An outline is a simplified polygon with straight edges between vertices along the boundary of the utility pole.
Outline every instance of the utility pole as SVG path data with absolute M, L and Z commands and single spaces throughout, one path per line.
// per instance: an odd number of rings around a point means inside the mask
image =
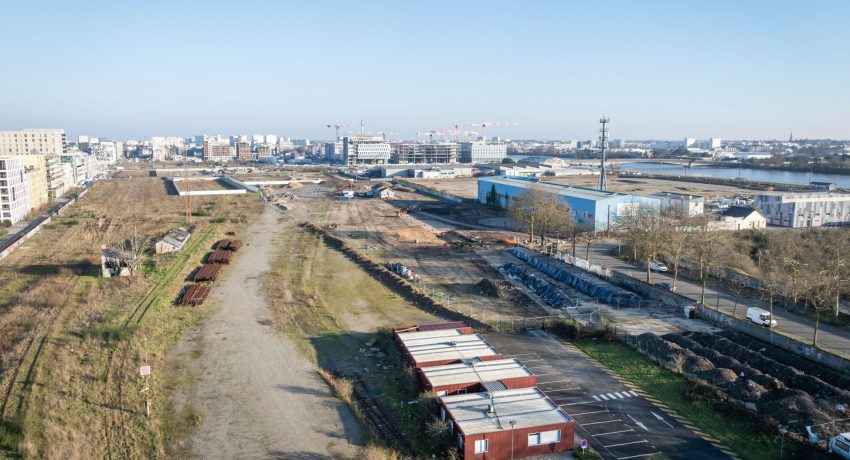
M 509 423 L 511 427 L 511 444 L 510 459 L 513 460 L 514 458 L 514 427 L 516 423 L 516 420 L 509 420 Z
M 599 190 L 603 191 L 607 191 L 606 172 L 606 151 L 608 136 L 608 132 L 607 125 L 610 120 L 604 116 L 599 120 L 601 125 L 600 132 L 601 156 L 600 174 L 599 185 Z

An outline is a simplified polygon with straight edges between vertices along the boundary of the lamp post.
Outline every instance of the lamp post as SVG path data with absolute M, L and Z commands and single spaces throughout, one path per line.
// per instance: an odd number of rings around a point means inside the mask
M 509 423 L 511 427 L 511 442 L 510 459 L 513 460 L 514 458 L 514 427 L 516 423 L 516 421 L 514 420 L 510 420 Z

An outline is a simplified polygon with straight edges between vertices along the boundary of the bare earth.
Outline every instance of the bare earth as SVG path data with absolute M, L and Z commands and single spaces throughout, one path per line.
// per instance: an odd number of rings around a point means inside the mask
M 354 456 L 361 442 L 361 434 L 356 419 L 346 406 L 332 396 L 326 384 L 315 372 L 315 366 L 299 354 L 293 342 L 273 328 L 271 313 L 263 293 L 261 277 L 269 270 L 270 260 L 275 253 L 272 242 L 277 233 L 291 229 L 292 224 L 279 219 L 281 215 L 268 206 L 259 221 L 251 226 L 244 238 L 248 244 L 236 256 L 210 297 L 214 311 L 196 332 L 186 337 L 175 350 L 175 358 L 190 382 L 188 387 L 182 384 L 174 398 L 176 412 L 180 413 L 188 407 L 198 415 L 198 423 L 184 446 L 176 448 L 190 456 L 204 458 L 269 458 L 306 459 Z

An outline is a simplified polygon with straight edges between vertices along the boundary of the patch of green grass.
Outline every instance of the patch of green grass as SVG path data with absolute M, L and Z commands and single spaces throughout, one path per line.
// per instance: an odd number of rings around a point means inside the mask
M 679 414 L 707 433 L 713 436 L 745 459 L 764 460 L 779 458 L 780 444 L 780 436 L 766 433 L 753 421 L 718 411 L 713 404 L 703 401 L 688 401 L 685 396 L 689 384 L 683 376 L 661 368 L 636 351 L 617 343 L 593 341 L 580 341 L 575 344 L 589 355 L 625 379 L 633 383 L 649 394 L 666 404 Z M 784 450 L 789 451 L 788 442 Z

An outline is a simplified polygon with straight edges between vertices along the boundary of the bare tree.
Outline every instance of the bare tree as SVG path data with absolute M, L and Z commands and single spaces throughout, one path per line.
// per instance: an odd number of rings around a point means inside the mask
M 691 243 L 693 239 L 694 228 L 706 225 L 704 218 L 699 220 L 682 216 L 667 216 L 664 223 L 662 250 L 668 254 L 673 266 L 673 275 L 672 288 L 675 292 L 680 265 L 683 257 L 688 247 Z
M 507 215 L 510 219 L 521 227 L 527 229 L 529 233 L 529 239 L 532 243 L 535 239 L 535 226 L 538 225 L 543 215 L 546 201 L 543 195 L 543 192 L 533 187 L 530 187 L 512 198 L 510 202 Z
M 131 276 L 135 276 L 138 272 L 144 259 L 144 255 L 149 248 L 152 242 L 150 238 L 139 234 L 134 226 L 133 232 L 121 239 L 114 245 L 118 250 L 116 251 L 120 258 L 123 265 L 127 267 L 130 272 Z
M 626 235 L 632 247 L 636 259 L 640 258 L 646 268 L 646 282 L 651 284 L 651 262 L 657 258 L 659 252 L 662 248 L 662 243 L 664 239 L 661 213 L 659 208 L 642 204 L 638 206 L 633 206 L 625 213 L 625 224 Z
M 728 246 L 728 235 L 724 231 L 713 229 L 707 224 L 695 228 L 692 237 L 692 244 L 689 245 L 687 253 L 697 265 L 699 278 L 702 285 L 700 299 L 700 303 L 705 304 L 705 292 L 708 279 L 712 272 L 717 266 L 722 250 Z

